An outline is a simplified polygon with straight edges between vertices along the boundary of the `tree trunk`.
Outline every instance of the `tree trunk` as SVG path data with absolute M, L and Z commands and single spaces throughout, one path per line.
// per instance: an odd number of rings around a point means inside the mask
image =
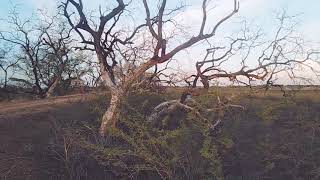
M 135 70 L 126 81 L 123 82 L 122 86 L 116 86 L 109 74 L 104 67 L 103 61 L 101 59 L 100 66 L 101 78 L 103 79 L 106 85 L 110 89 L 111 93 L 111 98 L 108 109 L 107 110 L 103 116 L 100 128 L 100 135 L 103 136 L 107 136 L 108 132 L 107 133 L 109 127 L 115 128 L 116 126 L 117 121 L 119 120 L 122 102 L 126 97 L 128 92 L 130 91 L 130 89 L 137 79 L 148 69 L 156 64 L 157 64 L 157 62 L 153 60 L 149 61 L 150 62 L 145 63 Z M 99 60 L 102 57 L 98 56 Z
M 38 66 L 37 61 L 35 61 L 31 54 L 29 54 L 31 53 L 27 51 L 27 56 L 28 54 L 29 59 L 31 62 L 32 70 L 35 81 L 35 85 L 37 89 L 37 92 L 36 93 L 41 96 L 45 95 L 43 93 L 43 91 L 41 87 L 38 73 L 37 64 Z
M 57 77 L 53 83 L 49 88 L 46 93 L 46 97 L 51 97 L 55 95 L 56 89 L 58 86 L 60 82 L 61 78 L 61 76 L 60 76 L 58 77 Z
M 7 87 L 8 79 L 8 74 L 7 70 L 4 70 L 5 75 L 4 82 L 4 88 L 6 91 Z
M 209 89 L 210 86 L 208 78 L 204 77 L 201 77 L 201 81 L 205 89 Z
M 121 106 L 123 98 L 124 100 L 125 93 L 117 92 L 111 92 L 111 98 L 108 109 L 107 110 L 104 114 L 102 118 L 102 120 L 100 128 L 100 135 L 102 136 L 106 136 L 108 133 L 108 128 L 115 128 L 116 126 L 116 124 L 120 116 Z

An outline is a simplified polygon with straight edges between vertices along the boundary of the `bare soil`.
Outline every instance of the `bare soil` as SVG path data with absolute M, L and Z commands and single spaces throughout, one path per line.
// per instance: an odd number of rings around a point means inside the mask
M 48 99 L 43 99 L 39 100 L 3 103 L 0 103 L 0 179 L 19 179 L 23 180 L 32 179 L 47 179 L 58 172 L 50 172 L 52 164 L 47 157 L 48 144 L 50 143 L 52 136 L 50 127 L 53 120 L 58 119 L 64 119 L 69 120 L 90 118 L 90 106 L 85 102 L 90 100 L 95 94 L 77 94 L 75 95 L 64 96 Z

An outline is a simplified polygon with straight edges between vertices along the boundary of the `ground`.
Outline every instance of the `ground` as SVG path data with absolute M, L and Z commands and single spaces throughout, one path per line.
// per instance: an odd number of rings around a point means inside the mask
M 266 94 L 261 93 L 248 96 L 247 94 L 235 101 L 246 107 L 246 111 L 227 114 L 222 136 L 228 137 L 228 143 L 222 142 L 220 152 L 223 163 L 224 175 L 226 179 L 296 179 L 316 179 L 320 177 L 320 137 L 320 92 L 316 90 L 305 90 L 297 93 L 296 98 L 283 98 L 281 92 L 270 92 Z M 60 164 L 57 164 L 55 160 L 48 156 L 48 147 L 53 138 L 52 125 L 57 120 L 72 121 L 76 119 L 80 121 L 96 120 L 100 116 L 95 113 L 92 101 L 101 101 L 96 93 L 89 93 L 57 97 L 49 99 L 20 101 L 14 102 L 0 102 L 0 179 L 62 179 L 57 176 Z M 195 98 L 205 105 L 209 105 L 214 95 L 232 92 L 247 92 L 248 90 L 221 89 L 213 90 L 209 93 Z M 143 94 L 131 99 L 131 103 L 137 107 L 147 99 Z M 172 97 L 165 95 L 167 99 L 178 97 L 171 93 Z
M 68 120 L 90 118 L 90 109 L 85 103 L 95 94 L 76 94 L 78 95 L 63 96 L 50 99 L 33 100 L 13 102 L 0 103 L 0 140 L 1 144 L 0 149 L 0 177 L 4 179 L 33 179 L 37 176 L 40 180 L 42 176 L 47 177 L 50 173 L 45 166 L 51 165 L 47 162 L 46 156 L 48 145 L 51 139 L 51 133 L 50 129 L 52 120 L 62 118 Z

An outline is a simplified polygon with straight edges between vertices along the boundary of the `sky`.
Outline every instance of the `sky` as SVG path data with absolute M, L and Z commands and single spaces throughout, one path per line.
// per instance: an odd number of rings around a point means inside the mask
M 303 22 L 300 27 L 301 31 L 305 32 L 306 36 L 313 36 L 307 38 L 316 38 L 317 41 L 320 41 L 320 23 L 319 21 L 320 17 L 320 13 L 319 9 L 320 5 L 320 0 L 240 0 L 240 10 L 236 17 L 243 17 L 249 19 L 255 19 L 257 24 L 263 24 L 266 19 L 273 17 L 275 12 L 285 9 L 292 15 L 299 14 Z M 45 8 L 49 11 L 54 9 L 57 5 L 57 0 L 0 0 L 0 18 L 6 18 L 9 10 L 12 5 L 17 4 L 19 5 L 21 13 L 27 15 L 40 8 Z M 231 0 L 211 0 L 216 7 L 212 11 L 213 13 L 218 14 L 222 14 L 231 8 L 233 1 Z M 201 13 L 200 9 L 201 5 L 201 0 L 182 0 L 182 2 L 185 2 L 189 7 L 185 14 L 197 12 Z M 92 9 L 96 8 L 97 9 L 99 5 L 103 4 L 106 2 L 112 2 L 109 0 L 83 0 L 84 3 Z M 168 6 L 174 6 L 180 2 L 181 0 L 168 0 Z M 198 16 L 193 13 L 191 19 L 195 19 L 196 16 L 201 18 L 201 14 Z M 139 0 L 135 0 L 132 2 L 140 2 Z
M 319 9 L 320 5 L 320 0 L 240 0 L 240 10 L 238 16 L 242 16 L 248 18 L 258 18 L 261 24 L 266 17 L 270 17 L 274 12 L 282 9 L 286 9 L 291 14 L 301 14 L 301 18 L 303 19 L 302 29 L 309 34 L 315 34 L 320 33 L 320 25 L 319 21 L 320 17 L 320 13 Z M 37 9 L 42 8 L 47 8 L 50 12 L 56 5 L 57 0 L 0 0 L 0 18 L 6 18 L 9 8 L 14 4 L 18 4 L 21 8 L 21 12 L 26 15 Z M 232 0 L 211 0 L 213 4 L 217 6 L 217 11 L 221 11 L 221 9 L 232 8 Z M 100 5 L 106 2 L 110 2 L 110 0 L 83 0 L 84 3 L 91 7 L 91 9 L 96 8 Z M 184 1 L 189 7 L 190 12 L 195 9 L 199 9 L 201 5 L 201 0 L 186 0 Z M 178 0 L 168 0 L 168 6 L 173 6 L 177 4 L 176 2 L 181 2 Z
M 274 20 L 277 13 L 286 10 L 289 15 L 298 15 L 299 23 L 297 30 L 302 34 L 303 38 L 314 43 L 317 48 L 320 43 L 320 10 L 320 0 L 240 0 L 240 9 L 238 14 L 230 21 L 222 25 L 222 27 L 217 31 L 217 36 L 221 37 L 232 34 L 234 29 L 238 29 L 239 23 L 241 20 L 246 19 L 247 21 L 260 27 L 266 32 L 274 30 Z M 12 4 L 18 4 L 21 14 L 27 17 L 40 8 L 44 8 L 49 12 L 55 9 L 57 0 L 0 0 L 0 19 L 5 19 Z M 193 32 L 192 26 L 198 28 L 202 17 L 201 6 L 202 0 L 168 0 L 168 7 L 173 7 L 180 3 L 176 2 L 184 2 L 187 6 L 186 10 L 181 14 L 177 15 L 176 19 L 187 26 L 191 27 L 190 31 Z M 176 58 L 179 68 L 187 72 L 194 71 L 194 64 L 204 53 L 202 46 L 196 47 L 182 54 L 178 54 Z M 208 24 L 214 24 L 216 20 L 222 17 L 232 9 L 233 0 L 211 0 L 210 4 L 213 8 L 209 13 Z M 111 2 L 111 0 L 83 0 L 84 4 L 91 10 L 97 9 L 101 5 Z M 134 3 L 141 6 L 141 0 L 133 0 Z M 143 19 L 145 15 L 141 16 L 137 16 Z M 0 26 L 0 28 L 6 28 Z

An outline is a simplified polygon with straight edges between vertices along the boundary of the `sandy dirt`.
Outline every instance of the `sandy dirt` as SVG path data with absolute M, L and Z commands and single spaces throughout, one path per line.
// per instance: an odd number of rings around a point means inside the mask
M 0 103 L 0 119 L 4 117 L 15 115 L 22 115 L 26 114 L 44 112 L 61 105 L 66 105 L 71 104 L 78 101 L 84 101 L 91 97 L 93 95 L 91 94 L 74 94 L 76 95 L 61 96 L 48 99 L 31 100 L 15 102 L 10 102 Z
M 12 102 L 0 103 L 0 179 L 26 180 L 27 179 L 48 179 L 51 175 L 48 170 L 52 169 L 50 160 L 47 155 L 48 153 L 48 144 L 53 137 L 52 134 L 52 123 L 56 120 L 63 120 L 67 121 L 80 120 L 84 120 L 92 118 L 91 113 L 91 108 L 88 103 L 95 95 L 95 93 L 89 93 L 87 94 L 80 94 L 56 97 L 55 98 L 35 100 L 29 100 Z

